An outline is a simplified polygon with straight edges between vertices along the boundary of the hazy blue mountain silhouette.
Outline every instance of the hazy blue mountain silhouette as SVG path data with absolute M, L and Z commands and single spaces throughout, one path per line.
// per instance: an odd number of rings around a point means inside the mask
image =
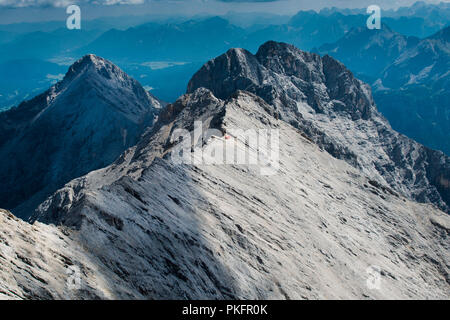
M 447 27 L 424 39 L 404 36 L 391 30 L 388 26 L 384 25 L 381 30 L 369 30 L 365 28 L 354 29 L 335 43 L 324 45 L 315 50 L 321 54 L 328 54 L 343 62 L 357 75 L 374 86 L 374 97 L 380 110 L 388 118 L 394 129 L 432 148 L 441 150 L 450 155 L 449 119 L 450 83 L 450 35 L 450 27 Z

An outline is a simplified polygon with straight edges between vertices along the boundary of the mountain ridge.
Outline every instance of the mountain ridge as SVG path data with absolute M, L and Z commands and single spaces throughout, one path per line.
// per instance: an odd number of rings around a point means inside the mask
M 239 89 L 249 91 L 261 97 L 275 109 L 283 120 L 302 130 L 313 140 L 333 155 L 369 172 L 378 179 L 384 180 L 396 190 L 409 195 L 419 201 L 430 201 L 435 203 L 445 211 L 449 212 L 450 195 L 445 183 L 439 181 L 450 180 L 450 158 L 438 151 L 432 151 L 405 137 L 392 130 L 388 122 L 376 109 L 369 86 L 354 77 L 352 73 L 342 64 L 333 58 L 304 52 L 291 45 L 269 41 L 263 45 L 256 55 L 241 49 L 232 50 L 208 62 L 194 75 L 189 83 L 187 91 L 189 93 L 200 87 L 209 88 L 217 97 L 225 98 L 231 91 Z M 408 166 L 400 156 L 398 152 L 407 158 Z M 223 87 L 219 83 L 233 83 Z M 442 163 L 437 169 L 432 166 Z M 265 53 L 262 59 L 260 51 Z M 411 149 L 417 152 L 411 155 Z
M 324 45 L 315 51 L 321 54 L 329 54 L 346 64 L 356 75 L 372 85 L 374 89 L 374 97 L 381 112 L 389 119 L 394 129 L 432 148 L 441 150 L 448 155 L 450 151 L 450 143 L 448 137 L 449 120 L 447 107 L 449 98 L 450 78 L 447 71 L 450 67 L 450 50 L 448 36 L 450 27 L 445 28 L 428 37 L 421 39 L 403 36 L 390 30 L 383 24 L 381 30 L 355 29 L 336 43 Z

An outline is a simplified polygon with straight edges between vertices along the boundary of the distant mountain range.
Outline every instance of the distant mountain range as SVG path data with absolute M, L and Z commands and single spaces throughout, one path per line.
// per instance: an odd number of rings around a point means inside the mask
M 371 83 L 380 77 L 383 71 L 390 65 L 406 50 L 417 46 L 421 39 L 414 37 L 408 37 L 394 31 L 386 24 L 382 24 L 381 30 L 370 30 L 365 26 L 354 28 L 337 41 L 329 44 L 325 44 L 314 50 L 320 54 L 327 54 L 331 55 L 346 65 L 357 75 Z
M 412 47 L 408 48 L 398 56 L 396 60 L 383 71 L 382 78 L 383 86 L 396 88 L 414 85 L 419 85 L 436 86 L 450 88 L 450 26 L 441 30 L 435 34 L 422 40 Z
M 450 16 L 450 3 L 442 1 L 439 3 L 431 3 L 424 1 L 416 1 L 413 5 L 400 7 L 396 9 L 389 9 L 387 10 L 382 8 L 382 16 L 391 18 L 412 17 L 422 18 L 430 21 L 430 23 L 448 23 Z M 338 12 L 347 15 L 366 14 L 366 8 L 359 8 L 353 9 L 332 7 L 330 8 L 325 8 L 320 10 L 320 14 L 329 15 Z
M 450 139 L 449 135 L 450 119 L 450 74 L 450 26 L 424 39 L 403 36 L 384 25 L 381 30 L 369 30 L 365 28 L 355 28 L 335 43 L 324 45 L 314 51 L 323 54 L 328 54 L 343 62 L 357 75 L 372 85 L 375 91 L 374 98 L 380 110 L 389 120 L 395 129 L 433 148 L 438 149 L 450 154 Z
M 219 51 L 227 46 L 238 46 L 248 48 L 252 51 L 256 51 L 260 44 L 271 39 L 291 43 L 306 50 L 330 42 L 338 40 L 353 28 L 366 26 L 367 14 L 347 15 L 336 12 L 329 15 L 325 15 L 312 11 L 301 11 L 290 19 L 287 23 L 270 25 L 262 24 L 243 28 L 235 25 L 220 17 L 215 17 L 178 23 L 151 23 L 124 30 L 111 30 L 105 33 L 88 45 L 79 49 L 78 53 L 92 52 L 112 58 L 119 59 L 126 57 L 132 60 L 139 60 L 151 58 L 157 60 L 164 59 L 196 61 L 203 61 L 217 55 Z M 382 21 L 391 26 L 394 30 L 399 26 L 401 32 L 405 29 L 416 36 L 427 36 L 441 29 L 443 24 L 434 24 L 428 27 L 423 26 L 427 22 L 419 23 L 414 18 L 403 17 L 401 22 L 396 18 L 386 18 Z M 425 28 L 426 30 L 413 32 L 419 28 Z
M 0 62 L 23 59 L 33 59 L 50 60 L 53 58 L 63 56 L 69 56 L 72 50 L 92 41 L 100 35 L 101 31 L 96 30 L 92 31 L 88 30 L 69 30 L 63 25 L 58 29 L 50 32 L 36 31 L 15 36 L 12 40 L 3 43 L 0 49 Z
M 218 54 L 217 50 L 223 47 L 224 41 L 230 45 L 239 45 L 255 52 L 260 44 L 271 39 L 285 41 L 307 50 L 325 43 L 336 41 L 352 28 L 365 26 L 368 15 L 364 10 L 349 11 L 334 8 L 318 12 L 312 11 L 300 11 L 289 19 L 282 17 L 271 18 L 266 15 L 249 14 L 245 16 L 230 12 L 222 17 L 209 17 L 201 16 L 189 19 L 175 18 L 163 20 L 150 17 L 151 22 L 145 23 L 142 17 L 134 17 L 134 26 L 130 27 L 132 17 L 87 20 L 80 31 L 67 30 L 63 21 L 58 22 L 0 25 L 0 43 L 6 43 L 0 51 L 0 61 L 10 60 L 12 56 L 16 59 L 39 58 L 46 60 L 62 56 L 77 56 L 91 52 L 98 54 L 113 54 L 122 59 L 129 56 L 135 58 L 138 54 L 135 49 L 148 50 L 148 54 L 145 58 L 154 60 L 163 58 L 167 60 L 179 59 L 177 49 L 181 49 L 185 59 L 200 60 L 204 61 Z M 449 4 L 437 5 L 418 3 L 412 7 L 401 9 L 393 15 L 383 11 L 383 22 L 399 33 L 410 36 L 426 37 L 447 26 L 450 16 Z M 208 40 L 208 44 L 203 41 L 210 31 L 212 36 Z M 238 22 L 248 16 L 246 24 Z

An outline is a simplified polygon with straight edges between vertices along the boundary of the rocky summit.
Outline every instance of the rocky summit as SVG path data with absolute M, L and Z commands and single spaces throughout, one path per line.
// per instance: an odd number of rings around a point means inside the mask
M 110 62 L 94 55 L 86 55 L 71 66 L 63 79 L 45 92 L 11 110 L 0 113 L 0 181 L 0 204 L 22 218 L 29 217 L 37 205 L 47 197 L 70 180 L 110 164 L 125 150 L 136 143 L 143 131 L 153 123 L 161 104 L 157 99 L 144 90 L 140 84 Z
M 376 109 L 368 86 L 357 79 L 341 64 L 334 59 L 304 52 L 284 43 L 269 42 L 263 45 L 255 56 L 242 49 L 233 49 L 204 65 L 192 78 L 186 94 L 160 111 L 157 122 L 111 164 L 70 181 L 39 205 L 32 216 L 33 225 L 20 220 L 7 211 L 0 211 L 0 297 L 15 299 L 33 298 L 52 299 L 76 298 L 205 299 L 448 299 L 450 295 L 449 263 L 450 259 L 448 202 L 449 159 L 393 131 Z M 263 162 L 224 163 L 206 162 L 204 157 L 229 148 L 270 158 Z M 278 144 L 252 143 L 248 132 L 267 132 L 278 137 Z M 174 161 L 182 146 L 184 162 Z M 180 132 L 188 132 L 178 140 Z

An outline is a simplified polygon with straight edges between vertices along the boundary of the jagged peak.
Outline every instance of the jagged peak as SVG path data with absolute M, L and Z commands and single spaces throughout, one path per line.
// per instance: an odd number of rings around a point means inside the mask
M 349 38 L 355 36 L 362 35 L 370 37 L 382 35 L 400 35 L 401 37 L 401 34 L 390 28 L 386 23 L 382 22 L 381 24 L 381 28 L 379 29 L 368 29 L 366 26 L 352 27 L 349 32 L 347 32 L 341 39 Z
M 278 50 L 282 51 L 291 50 L 295 50 L 302 51 L 290 44 L 282 42 L 272 41 L 274 40 L 269 40 L 260 46 L 256 55 L 258 56 L 259 55 L 265 53 L 273 52 L 273 50 Z
M 299 49 L 293 45 L 287 43 L 272 41 L 268 41 L 260 46 L 256 55 L 261 63 L 262 63 L 269 58 L 283 56 L 288 55 L 293 56 L 298 55 L 302 57 L 306 62 L 318 62 L 322 59 L 322 65 L 326 66 L 331 65 L 337 68 L 342 72 L 348 73 L 353 79 L 353 75 L 350 70 L 348 70 L 346 66 L 338 60 L 327 54 L 322 57 L 315 53 L 304 51 Z
M 360 81 L 340 62 L 329 56 L 321 57 L 317 54 L 303 51 L 288 43 L 269 41 L 261 45 L 256 55 L 242 49 L 233 49 L 207 63 L 194 75 L 189 83 L 187 92 L 192 94 L 197 88 L 204 87 L 210 89 L 217 98 L 226 99 L 238 89 L 252 92 L 262 97 L 267 103 L 279 105 L 283 103 L 283 109 L 288 113 L 297 108 L 297 100 L 300 95 L 318 113 L 334 113 L 335 109 L 339 109 L 341 113 L 345 112 L 354 119 L 369 119 L 374 102 L 369 89 Z M 326 94 L 314 88 L 321 86 L 327 87 Z M 285 86 L 290 86 L 296 93 L 289 91 L 284 91 Z M 279 77 L 284 77 L 283 84 L 279 85 Z M 280 95 L 286 96 L 280 101 Z M 330 105 L 336 106 L 330 109 Z
M 95 55 L 96 54 L 87 54 L 85 55 L 76 62 L 82 63 L 86 63 L 90 62 L 95 64 L 96 62 L 101 61 L 106 61 L 106 60 L 100 57 Z
M 86 66 L 93 67 L 97 67 L 104 64 L 113 65 L 113 63 L 93 54 L 86 54 L 81 58 L 72 64 L 72 65 L 69 69 L 69 70 L 73 70 L 75 72 L 79 71 L 86 67 Z
M 270 40 L 261 45 L 258 50 L 256 54 L 259 60 L 262 57 L 269 57 L 277 55 L 284 54 L 294 55 L 298 54 L 302 56 L 319 57 L 316 53 L 312 53 L 307 51 L 304 51 L 298 48 L 291 44 Z
M 82 74 L 87 72 L 92 71 L 98 74 L 107 79 L 110 79 L 115 77 L 126 78 L 130 78 L 120 68 L 110 61 L 98 56 L 94 54 L 87 54 L 81 58 L 71 65 L 62 82 L 70 81 L 74 78 Z
M 220 60 L 224 58 L 228 59 L 229 58 L 233 59 L 232 60 L 232 61 L 236 59 L 240 62 L 241 62 L 249 58 L 249 57 L 253 57 L 253 54 L 247 50 L 242 48 L 232 48 L 227 51 L 227 52 L 213 60 Z

